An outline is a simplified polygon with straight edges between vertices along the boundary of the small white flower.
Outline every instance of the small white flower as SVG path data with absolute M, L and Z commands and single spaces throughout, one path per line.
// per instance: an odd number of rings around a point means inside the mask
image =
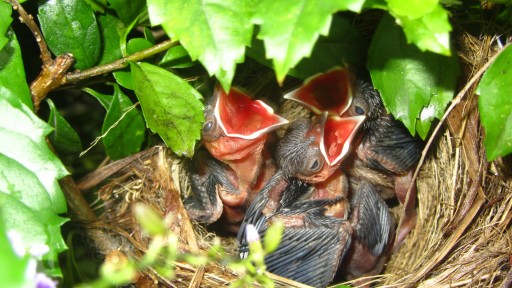
M 246 227 L 246 240 L 250 243 L 252 243 L 260 240 L 259 234 L 257 230 L 254 225 L 250 224 L 249 223 Z

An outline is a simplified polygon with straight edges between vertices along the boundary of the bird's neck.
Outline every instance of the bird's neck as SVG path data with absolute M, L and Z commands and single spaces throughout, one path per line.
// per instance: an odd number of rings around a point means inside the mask
M 315 190 L 312 196 L 313 199 L 334 199 L 338 197 L 348 197 L 348 179 L 341 170 L 342 169 L 337 169 L 328 179 L 322 182 L 314 184 Z M 348 215 L 349 210 L 347 201 L 341 201 L 336 204 L 329 207 L 325 213 L 326 215 L 338 218 L 345 219 Z
M 239 182 L 240 189 L 244 190 L 248 189 L 253 186 L 258 176 L 264 162 L 262 155 L 263 144 L 255 149 L 242 158 L 228 161 L 227 163 L 235 172 L 238 178 Z

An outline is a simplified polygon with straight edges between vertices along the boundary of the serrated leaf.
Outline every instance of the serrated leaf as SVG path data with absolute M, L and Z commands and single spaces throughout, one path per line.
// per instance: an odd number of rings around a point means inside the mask
M 116 12 L 120 19 L 127 25 L 131 23 L 136 19 L 142 14 L 146 13 L 146 4 L 144 0 L 132 0 L 128 1 L 122 0 L 108 0 L 111 6 Z
M 348 64 L 350 66 L 359 66 L 363 65 L 367 54 L 367 45 L 363 40 L 357 29 L 351 25 L 347 19 L 340 16 L 334 15 L 330 31 L 327 37 L 320 37 L 316 44 L 310 57 L 302 59 L 297 66 L 291 69 L 288 74 L 304 80 L 318 73 L 323 73 L 329 70 L 335 66 L 344 66 Z
M 121 48 L 121 43 L 120 36 L 118 32 L 121 28 L 122 30 L 125 26 L 119 19 L 108 13 L 97 16 L 99 29 L 102 43 L 98 65 L 110 63 L 121 58 L 122 57 Z
M 65 153 L 76 153 L 82 151 L 82 144 L 80 139 L 78 135 L 68 122 L 61 116 L 51 99 L 47 99 L 50 109 L 50 114 L 48 119 L 48 123 L 54 128 L 52 132 L 48 137 L 52 143 L 56 150 Z
M 9 139 L 9 141 L 2 141 L 0 148 L 0 153 L 10 158 L 14 159 L 29 170 L 34 172 L 52 199 L 52 206 L 55 213 L 64 213 L 67 209 L 65 200 L 58 184 L 57 180 L 68 174 L 61 162 L 51 151 L 48 147 L 44 136 L 49 134 L 52 129 L 49 125 L 43 122 L 24 105 L 12 106 L 6 101 L 0 98 L 0 135 L 2 139 Z
M 304 80 L 315 74 L 327 71 L 335 66 L 343 66 L 347 65 L 359 66 L 363 65 L 367 54 L 367 44 L 363 40 L 357 29 L 351 25 L 347 19 L 338 15 L 334 15 L 330 31 L 327 37 L 320 37 L 315 45 L 310 57 L 302 59 L 297 66 L 291 69 L 287 74 Z M 248 56 L 269 67 L 272 67 L 272 63 L 265 58 L 265 50 L 262 42 L 256 38 L 246 52 Z
M 171 39 L 178 40 L 186 49 L 193 60 L 198 59 L 211 75 L 215 75 L 225 90 L 229 90 L 234 74 L 237 63 L 241 63 L 244 59 L 245 47 L 250 45 L 253 29 L 251 21 L 255 0 L 215 0 L 206 2 L 198 0 L 179 0 L 175 1 L 155 0 L 148 0 L 148 6 L 149 14 L 152 25 L 161 24 Z
M 204 120 L 202 99 L 201 95 L 184 80 L 166 70 L 156 66 L 146 63 L 135 64 L 131 63 L 132 74 L 135 93 L 139 100 L 148 127 L 154 132 L 158 133 L 169 147 L 178 155 L 185 155 L 189 157 L 193 155 L 196 140 L 200 138 L 200 131 L 202 123 Z
M 385 106 L 397 119 L 401 120 L 413 136 L 417 130 L 421 137 L 425 138 L 433 119 L 442 117 L 447 104 L 453 97 L 459 70 L 457 57 L 447 57 L 432 53 L 419 51 L 417 47 L 406 43 L 405 36 L 399 27 L 394 24 L 392 17 L 386 16 L 381 21 L 373 38 L 369 52 L 369 68 L 373 83 L 380 93 Z M 422 122 L 418 126 L 416 122 Z
M 15 231 L 20 237 L 19 245 L 27 250 L 44 245 L 48 246 L 50 251 L 43 257 L 45 266 L 52 274 L 59 273 L 59 269 L 57 257 L 66 247 L 60 233 L 60 226 L 67 220 L 57 215 L 66 212 L 67 208 L 63 194 L 57 181 L 68 173 L 60 161 L 52 152 L 47 145 L 45 137 L 51 130 L 50 126 L 43 122 L 26 107 L 19 102 L 15 107 L 4 99 L 0 99 L 0 137 L 7 140 L 0 143 L 0 208 L 0 221 L 6 223 L 7 231 Z
M 332 1 L 310 0 L 284 1 L 264 0 L 258 5 L 252 22 L 261 26 L 257 37 L 265 42 L 266 57 L 272 59 L 278 80 L 281 82 L 290 69 L 294 67 L 301 59 L 310 55 L 314 45 L 319 36 L 328 34 L 332 16 L 335 11 L 348 9 L 355 5 L 359 10 L 365 1 Z
M 59 55 L 66 53 L 72 53 L 76 60 L 75 68 L 79 69 L 84 69 L 92 67 L 99 60 L 101 42 L 100 35 L 93 9 L 83 0 L 50 0 L 40 5 L 38 17 L 40 21 L 42 32 L 49 47 L 54 54 Z
M 512 152 L 512 72 L 510 69 L 512 66 L 512 46 L 509 45 L 494 61 L 485 73 L 480 82 L 476 91 L 480 95 L 478 101 L 479 110 L 481 118 L 481 122 L 485 130 L 484 144 L 486 148 L 487 159 L 491 161 L 501 156 L 504 156 Z
M 121 90 L 118 85 L 114 85 L 114 93 L 111 104 L 108 108 L 101 132 L 105 135 L 103 141 L 107 155 L 114 160 L 125 157 L 140 151 L 140 148 L 145 138 L 145 123 L 141 114 L 136 108 L 132 102 Z
M 411 0 L 407 1 L 397 0 L 387 0 L 389 9 L 390 12 L 394 15 L 404 16 L 412 20 L 419 18 L 428 13 L 432 12 L 438 5 L 439 0 Z
M 7 32 L 9 28 L 12 21 L 12 16 L 11 18 L 12 10 L 12 6 L 8 3 L 4 1 L 0 2 L 0 51 L 2 50 L 5 45 L 9 42 L 9 38 L 7 34 Z
M 396 16 L 406 35 L 409 43 L 413 43 L 423 51 L 429 51 L 447 56 L 451 55 L 450 44 L 450 35 L 449 33 L 452 29 L 448 19 L 448 12 L 441 5 L 437 5 L 435 9 L 419 18 L 415 19 L 411 19 L 406 16 Z
M 9 41 L 0 52 L 0 99 L 5 99 L 13 105 L 17 105 L 18 101 L 20 101 L 25 105 L 31 109 L 33 106 L 30 91 L 27 82 L 19 44 L 13 31 L 10 30 L 6 33 L 10 40 Z

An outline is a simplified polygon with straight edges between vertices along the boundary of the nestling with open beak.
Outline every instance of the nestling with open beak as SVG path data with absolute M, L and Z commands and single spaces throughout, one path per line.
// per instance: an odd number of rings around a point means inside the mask
M 252 99 L 238 89 L 232 89 L 228 95 L 218 86 L 214 90 L 214 95 L 207 104 L 205 110 L 205 120 L 202 131 L 202 142 L 207 151 L 198 152 L 194 158 L 194 166 L 190 177 L 193 194 L 184 201 L 191 218 L 197 221 L 209 224 L 214 222 L 222 216 L 225 226 L 228 231 L 236 232 L 248 206 L 260 189 L 275 172 L 271 154 L 265 146 L 268 133 L 288 123 L 286 119 L 276 115 L 270 107 L 261 101 Z
M 416 212 L 414 207 L 416 195 L 414 182 L 409 202 L 405 203 L 408 188 L 411 184 L 413 170 L 420 156 L 423 143 L 417 137 L 412 137 L 404 126 L 390 115 L 386 113 L 378 92 L 373 87 L 369 81 L 357 80 L 348 68 L 337 68 L 322 74 L 315 76 L 306 81 L 304 85 L 286 95 L 285 98 L 301 103 L 307 108 L 316 113 L 324 111 L 344 117 L 351 117 L 361 115 L 368 116 L 361 130 L 356 151 L 357 156 L 351 166 L 346 164 L 344 168 L 353 180 L 365 179 L 377 185 L 383 185 L 387 177 L 392 177 L 394 184 L 394 192 L 398 199 L 404 206 L 405 212 L 401 227 L 398 230 L 396 245 L 400 245 L 416 222 Z M 347 109 L 345 109 L 347 99 L 351 100 Z M 361 166 L 361 161 L 363 166 L 368 169 L 354 169 Z M 354 97 L 346 97 L 346 92 Z
M 348 153 L 351 142 L 358 128 L 364 120 L 364 116 L 342 118 L 324 113 L 312 120 L 302 119 L 293 122 L 279 143 L 276 156 L 279 170 L 268 182 L 249 208 L 238 235 L 238 240 L 241 257 L 246 256 L 248 245 L 245 238 L 245 225 L 253 223 L 263 238 L 268 225 L 275 221 L 283 221 L 285 228 L 283 238 L 277 249 L 265 258 L 268 271 L 316 287 L 323 287 L 332 281 L 343 256 L 350 245 L 351 227 L 347 220 L 349 211 L 348 203 L 346 198 L 348 186 L 347 178 L 338 169 L 344 156 Z

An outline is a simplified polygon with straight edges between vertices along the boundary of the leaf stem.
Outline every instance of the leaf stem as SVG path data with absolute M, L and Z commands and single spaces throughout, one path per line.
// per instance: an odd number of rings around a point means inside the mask
M 138 61 L 149 57 L 164 51 L 176 45 L 177 45 L 178 41 L 167 40 L 158 44 L 147 49 L 143 50 L 110 63 L 92 68 L 82 71 L 78 70 L 67 74 L 63 84 L 74 84 L 81 80 L 100 75 L 106 73 L 121 69 L 127 66 L 129 61 Z
M 51 65 L 52 59 L 51 54 L 45 41 L 41 31 L 35 22 L 32 15 L 28 14 L 18 0 L 5 0 L 10 3 L 14 10 L 17 10 L 19 14 L 21 22 L 26 24 L 34 36 L 38 45 L 40 49 L 42 62 L 43 62 L 43 66 Z

